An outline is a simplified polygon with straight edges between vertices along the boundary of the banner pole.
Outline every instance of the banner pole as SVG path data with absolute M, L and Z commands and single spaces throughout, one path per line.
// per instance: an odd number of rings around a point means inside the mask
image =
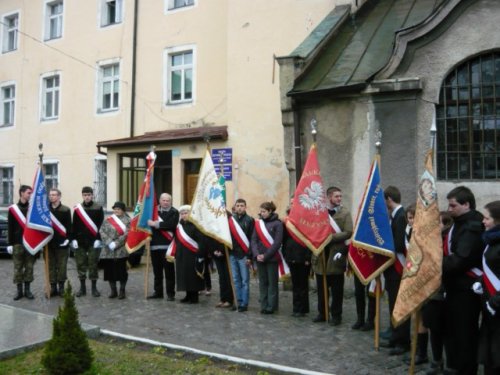
M 146 253 L 146 267 L 144 277 L 144 288 L 145 298 L 147 298 L 148 294 L 149 275 L 150 259 L 150 245 L 151 237 L 147 237 L 145 245 Z
M 417 309 L 416 311 L 412 313 L 411 319 L 413 320 L 413 330 L 411 344 L 411 361 L 409 369 L 409 375 L 413 375 L 415 370 L 415 362 L 416 350 L 417 346 L 418 334 L 420 315 L 420 309 Z
M 229 254 L 228 249 L 226 245 L 224 245 L 225 253 L 226 257 L 226 261 L 228 269 L 231 287 L 233 295 L 233 310 L 238 310 L 236 309 L 238 301 L 237 300 L 236 294 L 233 277 L 231 264 L 230 263 Z
M 379 345 L 380 323 L 380 297 L 381 287 L 380 276 L 377 276 L 376 280 L 375 293 L 376 302 L 375 321 L 374 346 L 377 351 L 379 350 Z
M 49 260 L 48 245 L 44 245 L 44 252 L 45 264 L 44 268 L 45 274 L 45 288 L 46 296 L 49 300 L 50 298 L 50 281 L 49 276 L 50 278 L 49 271 Z
M 327 285 L 326 272 L 326 262 L 325 251 L 322 252 L 323 264 L 322 266 L 323 270 L 323 292 L 324 304 L 325 322 L 328 323 L 329 317 L 329 307 L 328 302 L 329 302 Z

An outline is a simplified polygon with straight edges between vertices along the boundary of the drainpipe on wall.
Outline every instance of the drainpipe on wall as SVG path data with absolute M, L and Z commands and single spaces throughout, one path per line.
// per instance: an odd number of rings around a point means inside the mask
M 138 15 L 138 0 L 134 0 L 134 14 L 133 33 L 132 56 L 132 65 L 131 88 L 131 98 L 130 121 L 130 137 L 134 137 L 135 133 L 135 97 L 136 75 L 136 66 L 137 44 L 137 37 Z
M 302 152 L 301 137 L 299 116 L 298 112 L 295 107 L 295 100 L 292 99 L 293 122 L 294 132 L 294 144 L 295 166 L 295 187 L 298 183 L 302 174 Z

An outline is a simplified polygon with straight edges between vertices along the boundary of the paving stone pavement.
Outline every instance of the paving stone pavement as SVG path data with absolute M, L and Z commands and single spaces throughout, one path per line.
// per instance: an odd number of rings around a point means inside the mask
M 145 300 L 144 295 L 144 273 L 145 268 L 144 259 L 140 267 L 130 269 L 127 287 L 127 298 L 123 300 L 108 299 L 109 287 L 100 279 L 97 286 L 103 296 L 96 298 L 89 295 L 76 299 L 81 322 L 98 326 L 102 329 L 162 342 L 191 347 L 196 349 L 309 370 L 342 375 L 347 374 L 408 374 L 408 366 L 403 363 L 401 356 L 389 357 L 385 348 L 378 352 L 373 349 L 373 332 L 352 331 L 350 327 L 356 319 L 352 277 L 346 279 L 343 319 L 341 326 L 333 327 L 323 323 L 313 323 L 312 319 L 316 314 L 316 294 L 312 290 L 310 297 L 311 312 L 308 317 L 296 318 L 291 316 L 292 292 L 280 290 L 280 311 L 273 315 L 261 315 L 259 311 L 257 279 L 252 278 L 249 312 L 241 313 L 214 307 L 218 300 L 218 289 L 217 274 L 212 275 L 213 287 L 212 296 L 201 295 L 199 305 L 185 305 L 178 302 L 185 294 L 179 292 L 175 302 L 164 300 Z M 1 285 L 0 303 L 54 316 L 62 299 L 58 297 L 47 299 L 43 296 L 43 261 L 37 260 L 35 267 L 35 280 L 31 286 L 36 298 L 30 301 L 24 298 L 18 301 L 13 301 L 15 286 L 12 282 L 13 260 L 3 257 L 0 261 Z M 74 290 L 79 286 L 74 258 L 70 258 L 68 265 L 68 274 Z M 382 330 L 387 326 L 388 317 L 386 300 L 382 300 Z M 416 374 L 424 374 L 425 365 L 417 369 Z M 149 284 L 151 292 L 153 276 L 151 269 Z

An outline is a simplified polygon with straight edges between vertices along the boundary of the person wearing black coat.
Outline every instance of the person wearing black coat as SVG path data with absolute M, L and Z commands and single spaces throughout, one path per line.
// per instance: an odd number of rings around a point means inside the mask
M 449 192 L 447 196 L 448 202 L 448 211 L 454 219 L 454 223 L 448 235 L 448 255 L 443 257 L 442 272 L 442 278 L 445 291 L 444 307 L 447 318 L 445 336 L 445 349 L 447 361 L 447 371 L 452 373 L 454 371 L 460 374 L 477 374 L 477 349 L 479 332 L 480 298 L 472 291 L 472 285 L 476 278 L 472 272 L 476 269 L 481 268 L 481 264 L 483 248 L 482 235 L 483 231 L 482 216 L 475 208 L 475 198 L 471 190 L 463 186 L 458 186 Z
M 483 260 L 482 297 L 482 318 L 479 341 L 479 363 L 484 364 L 484 375 L 500 374 L 500 201 L 489 202 L 485 207 L 485 212 L 483 222 L 486 230 L 483 235 L 483 239 L 486 245 L 483 255 Z

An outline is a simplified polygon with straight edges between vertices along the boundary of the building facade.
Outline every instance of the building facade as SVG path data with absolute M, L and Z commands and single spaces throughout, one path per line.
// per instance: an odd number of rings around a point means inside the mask
M 0 129 L 0 209 L 16 201 L 19 185 L 31 183 L 38 158 L 38 144 L 43 143 L 44 167 L 48 187 L 56 186 L 63 192 L 63 202 L 71 205 L 81 200 L 81 186 L 94 186 L 96 200 L 109 206 L 116 200 L 124 200 L 130 209 L 134 206 L 139 186 L 144 176 L 146 154 L 154 144 L 158 155 L 155 182 L 157 190 L 172 192 L 175 206 L 190 202 L 207 139 L 212 149 L 222 149 L 229 158 L 220 161 L 230 178 L 227 184 L 229 205 L 238 197 L 247 198 L 251 212 L 255 214 L 261 201 L 274 200 L 283 212 L 288 201 L 289 187 L 280 110 L 279 69 L 274 57 L 288 53 L 309 34 L 339 1 L 321 0 L 232 1 L 178 0 L 139 1 L 135 0 L 41 0 L 29 3 L 18 0 L 5 0 L 0 3 L 1 38 L 0 71 L 1 118 Z
M 280 57 L 283 123 L 285 130 L 285 150 L 290 150 L 292 144 L 303 152 L 286 154 L 288 165 L 300 166 L 311 143 L 309 124 L 313 117 L 318 123 L 318 147 L 323 178 L 343 187 L 351 207 L 357 207 L 364 188 L 369 166 L 376 152 L 375 142 L 381 141 L 381 169 L 383 185 L 395 185 L 401 189 L 405 205 L 416 200 L 416 186 L 423 170 L 424 158 L 430 147 L 432 119 L 436 115 L 435 158 L 434 164 L 441 207 L 446 208 L 446 193 L 457 185 L 468 185 L 476 195 L 478 209 L 491 200 L 497 200 L 500 182 L 500 35 L 496 32 L 500 6 L 499 1 L 487 0 L 462 1 L 458 0 L 404 1 L 369 0 L 356 10 L 347 5 L 337 6 L 308 37 L 289 55 Z M 298 176 L 291 172 L 290 184 L 292 189 Z

